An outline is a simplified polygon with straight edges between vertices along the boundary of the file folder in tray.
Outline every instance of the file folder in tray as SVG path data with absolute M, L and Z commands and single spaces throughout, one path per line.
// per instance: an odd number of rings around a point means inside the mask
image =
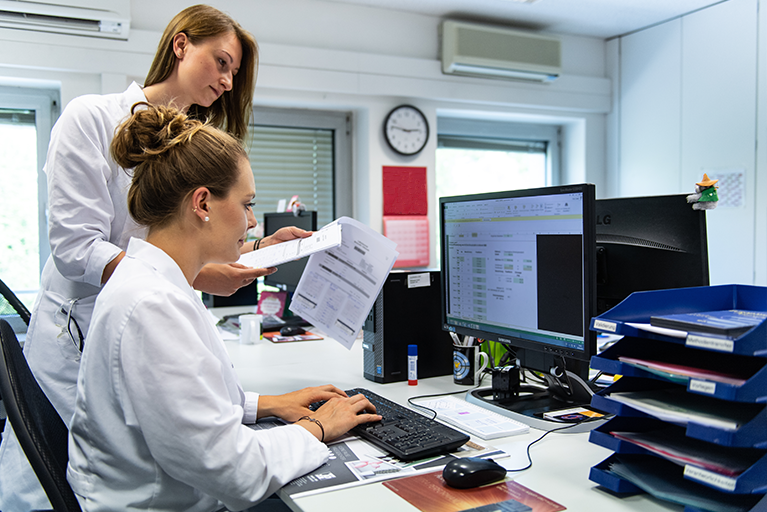
M 672 491 L 667 495 L 662 495 L 663 491 L 669 491 L 669 484 L 686 489 L 688 499 L 699 502 L 702 497 L 710 502 L 714 502 L 713 506 L 702 508 L 690 505 L 685 505 L 684 512 L 710 512 L 714 510 L 740 511 L 747 512 L 762 512 L 767 509 L 767 495 L 762 493 L 746 494 L 736 494 L 724 492 L 712 487 L 702 486 L 697 482 L 682 477 L 685 469 L 670 462 L 655 458 L 649 455 L 615 453 L 591 469 L 590 479 L 620 497 L 625 497 L 646 492 L 654 495 L 659 499 L 676 503 L 684 503 L 682 493 Z M 664 488 L 659 495 L 650 488 L 642 488 L 622 478 L 612 471 L 615 464 L 637 461 L 644 461 L 644 465 L 653 469 L 656 479 L 662 479 Z
M 736 408 L 748 419 L 744 421 L 734 430 L 727 429 L 701 423 L 691 422 L 686 423 L 686 436 L 727 447 L 749 447 L 767 449 L 767 406 L 763 403 L 737 403 Z M 643 412 L 610 397 L 612 393 L 630 392 L 656 390 L 672 390 L 680 386 L 653 379 L 630 377 L 623 377 L 612 385 L 596 394 L 592 397 L 591 406 L 602 411 L 626 418 L 652 418 L 657 416 Z M 730 403 L 726 401 L 720 401 L 722 407 L 727 407 Z M 710 398 L 713 402 L 718 399 Z
M 743 356 L 688 348 L 680 344 L 646 338 L 625 337 L 610 347 L 591 359 L 590 367 L 610 374 L 684 383 L 690 393 L 705 395 L 725 400 L 750 403 L 767 401 L 767 358 Z M 648 361 L 671 365 L 682 366 L 686 369 L 695 368 L 695 374 L 686 376 L 679 373 L 663 371 L 656 366 L 655 371 L 647 367 L 622 361 L 621 358 L 631 358 L 636 361 Z M 722 380 L 716 377 L 725 375 L 732 378 Z M 735 380 L 745 380 L 741 383 Z
M 767 321 L 763 321 L 749 331 L 736 338 L 709 334 L 689 333 L 684 339 L 655 333 L 635 326 L 649 323 L 652 316 L 735 309 L 767 312 L 767 287 L 744 285 L 722 285 L 714 286 L 635 292 L 612 309 L 591 320 L 591 330 L 605 333 L 667 341 L 691 347 L 719 352 L 753 356 L 767 357 Z
M 684 478 L 701 484 L 727 494 L 761 494 L 767 492 L 767 450 L 743 448 L 737 450 L 740 473 L 727 472 L 727 464 L 732 471 L 733 460 L 721 457 L 726 450 L 716 446 L 710 446 L 704 441 L 692 440 L 684 445 L 694 446 L 703 453 L 716 454 L 704 462 L 694 461 L 689 453 L 685 455 L 688 459 L 684 466 Z M 625 439 L 621 439 L 611 434 L 613 432 L 629 435 L 636 433 L 655 434 L 656 440 L 664 436 L 678 438 L 682 433 L 683 428 L 671 426 L 661 421 L 650 418 L 628 418 L 616 417 L 590 432 L 590 442 L 609 449 L 620 455 L 640 455 L 663 458 L 659 453 L 668 452 L 669 448 L 656 441 L 657 446 L 655 451 Z M 640 492 L 635 485 L 609 472 L 609 465 L 615 460 L 611 457 L 591 468 L 590 479 L 617 493 L 633 493 Z M 715 470 L 716 462 L 725 469 Z M 725 449 L 732 454 L 737 453 L 730 447 Z

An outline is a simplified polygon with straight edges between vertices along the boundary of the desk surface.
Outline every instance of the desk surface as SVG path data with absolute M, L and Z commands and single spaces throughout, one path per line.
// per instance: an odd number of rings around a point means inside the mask
M 266 394 L 279 394 L 310 386 L 331 383 L 343 389 L 362 387 L 403 404 L 412 396 L 458 390 L 466 387 L 454 385 L 451 376 L 420 379 L 417 386 L 408 386 L 406 382 L 379 384 L 363 378 L 363 357 L 360 339 L 349 351 L 333 340 L 322 340 L 274 344 L 265 340 L 253 345 L 243 345 L 229 340 L 226 344 L 244 389 Z M 591 467 L 608 457 L 613 452 L 588 442 L 588 433 L 552 433 L 531 448 L 533 467 L 520 473 L 510 473 L 508 477 L 575 512 L 597 510 L 615 512 L 644 511 L 682 511 L 683 507 L 670 504 L 645 494 L 624 498 L 618 498 L 601 489 L 588 478 Z M 350 510 L 369 512 L 418 511 L 414 507 L 379 483 L 375 483 L 296 499 L 287 503 L 292 509 L 308 512 L 324 512 Z M 529 434 L 491 440 L 491 444 L 508 452 L 511 456 L 497 461 L 508 469 L 523 467 L 527 461 L 525 452 L 527 445 L 542 435 L 542 431 L 531 429 Z M 229 314 L 228 308 L 222 308 L 215 313 Z

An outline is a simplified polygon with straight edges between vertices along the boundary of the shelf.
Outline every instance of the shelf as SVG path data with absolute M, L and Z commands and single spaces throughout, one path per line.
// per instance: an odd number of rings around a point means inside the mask
M 767 492 L 767 450 L 745 448 L 733 449 L 728 447 L 727 450 L 738 450 L 738 455 L 748 462 L 740 462 L 748 468 L 738 475 L 731 475 L 704 467 L 700 464 L 689 463 L 685 465 L 684 478 L 697 482 L 722 492 L 737 494 L 761 494 Z M 645 433 L 658 431 L 678 439 L 684 429 L 680 427 L 678 432 L 664 422 L 648 418 L 629 418 L 617 417 L 590 432 L 590 442 L 609 449 L 618 454 L 645 455 L 666 459 L 657 453 L 629 441 L 612 436 L 611 432 Z M 717 446 L 709 447 L 706 441 L 691 439 L 690 445 L 697 445 L 699 449 L 721 454 L 722 448 Z
M 615 307 L 601 315 L 592 319 L 591 329 L 598 332 L 678 343 L 688 347 L 722 353 L 767 357 L 767 322 L 763 322 L 738 338 L 730 338 L 704 334 L 689 333 L 686 337 L 680 338 L 654 333 L 629 324 L 649 324 L 652 316 L 720 310 L 735 309 L 764 311 L 767 303 L 767 288 L 758 286 L 738 285 L 722 285 L 716 286 L 635 292 Z
M 590 367 L 607 373 L 629 377 L 639 377 L 678 383 L 680 379 L 684 380 L 689 392 L 730 401 L 760 403 L 767 401 L 767 359 L 733 354 L 722 354 L 703 350 L 691 349 L 681 345 L 653 339 L 625 337 L 597 356 L 592 357 Z M 690 366 L 703 370 L 739 375 L 747 381 L 739 385 L 717 381 L 711 378 L 701 377 L 680 378 L 645 369 L 620 361 L 620 356 Z
M 762 404 L 743 404 L 743 408 L 752 408 L 753 416 L 737 430 L 728 430 L 691 422 L 686 424 L 686 436 L 702 440 L 723 446 L 740 447 L 767 448 L 767 407 Z M 634 391 L 661 390 L 674 388 L 674 386 L 660 380 L 631 377 L 623 377 L 614 384 L 594 395 L 591 404 L 596 409 L 622 417 L 649 418 L 655 417 L 608 397 L 612 393 Z

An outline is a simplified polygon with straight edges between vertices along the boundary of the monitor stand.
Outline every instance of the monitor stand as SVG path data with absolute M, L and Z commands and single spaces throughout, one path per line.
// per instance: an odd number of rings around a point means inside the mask
M 520 386 L 516 397 L 494 400 L 492 388 L 475 389 L 467 393 L 465 398 L 467 401 L 540 430 L 549 431 L 572 425 L 571 428 L 563 429 L 561 433 L 577 433 L 589 431 L 603 424 L 607 420 L 603 419 L 588 420 L 577 424 L 569 424 L 565 422 L 548 420 L 543 417 L 543 413 L 580 407 L 589 408 L 590 398 L 590 392 L 586 389 L 574 392 L 575 398 L 566 400 L 558 396 L 559 392 L 550 383 L 550 387 L 527 385 Z M 582 381 L 579 377 L 576 382 L 571 376 L 570 382 L 575 391 Z

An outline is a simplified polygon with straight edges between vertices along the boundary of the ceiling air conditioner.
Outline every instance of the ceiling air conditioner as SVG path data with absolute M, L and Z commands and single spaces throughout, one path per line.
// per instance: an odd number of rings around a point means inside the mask
M 0 28 L 8 28 L 95 37 L 127 40 L 130 26 L 130 0 L 75 0 L 67 2 L 63 0 L 0 0 Z
M 442 72 L 448 74 L 527 80 L 541 82 L 549 82 L 554 80 L 561 74 L 561 42 L 553 37 L 497 27 L 453 21 L 444 21 L 442 25 Z

